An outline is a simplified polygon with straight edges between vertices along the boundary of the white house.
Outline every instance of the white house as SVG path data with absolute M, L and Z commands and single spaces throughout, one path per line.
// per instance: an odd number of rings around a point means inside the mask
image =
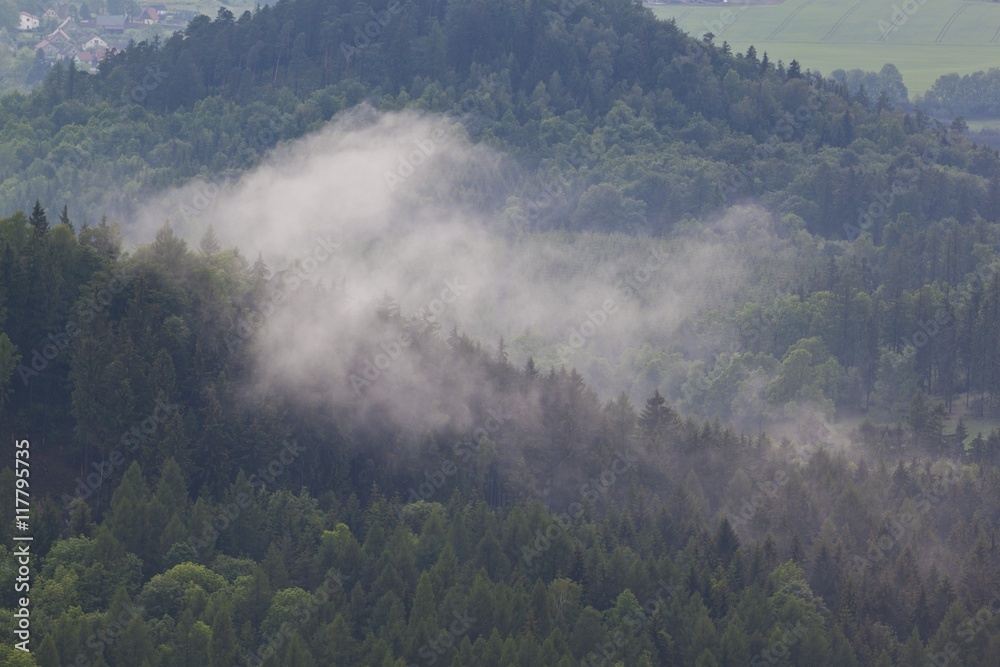
M 83 49 L 89 51 L 97 49 L 105 49 L 109 46 L 105 41 L 98 36 L 95 36 L 83 43 Z
M 37 17 L 25 11 L 20 11 L 20 17 L 19 30 L 23 31 L 36 30 L 40 25 L 40 19 Z

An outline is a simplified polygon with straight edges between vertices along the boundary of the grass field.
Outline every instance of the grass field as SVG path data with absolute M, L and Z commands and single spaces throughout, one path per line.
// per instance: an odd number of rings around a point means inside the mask
M 828 74 L 835 69 L 860 69 L 877 72 L 886 62 L 894 63 L 902 73 L 911 98 L 924 93 L 940 75 L 955 72 L 963 74 L 1000 66 L 1000 3 L 960 0 L 790 0 L 778 4 L 764 4 L 737 0 L 726 5 L 692 7 L 683 5 L 660 5 L 651 7 L 654 14 L 663 19 L 674 18 L 680 28 L 697 37 L 713 31 L 716 43 L 728 41 L 735 50 L 743 51 L 752 44 L 761 55 L 765 50 L 772 61 L 797 59 L 803 67 Z
M 1000 130 L 1000 119 L 989 119 L 985 120 L 979 119 L 967 120 L 966 122 L 969 129 L 974 131 L 984 129 Z

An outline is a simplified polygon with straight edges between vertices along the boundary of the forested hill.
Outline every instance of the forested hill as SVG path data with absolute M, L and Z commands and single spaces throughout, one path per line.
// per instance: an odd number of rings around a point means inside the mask
M 926 116 L 894 112 L 886 99 L 857 98 L 839 84 L 755 53 L 731 54 L 727 46 L 697 42 L 636 4 L 622 0 L 364 3 L 287 0 L 237 17 L 223 9 L 214 20 L 201 16 L 162 43 L 138 44 L 105 59 L 95 77 L 57 66 L 37 92 L 7 96 L 0 103 L 0 210 L 26 209 L 36 200 L 94 222 L 103 214 L 126 219 L 145 196 L 198 175 L 222 180 L 256 163 L 275 143 L 317 129 L 339 111 L 366 100 L 385 110 L 409 107 L 458 114 L 473 136 L 520 158 L 529 175 L 513 192 L 531 198 L 531 172 L 566 185 L 578 200 L 555 223 L 576 228 L 608 229 L 623 226 L 662 232 L 687 215 L 701 218 L 747 196 L 763 200 L 777 212 L 801 215 L 810 230 L 842 239 L 845 221 L 859 219 L 858 202 L 870 202 L 891 189 L 896 194 L 885 219 L 907 211 L 919 221 L 953 216 L 961 222 L 996 219 L 1000 208 L 997 152 L 958 140 L 941 147 Z M 907 170 L 906 153 L 924 158 L 934 169 Z M 882 222 L 870 227 L 877 239 Z
M 371 338 L 357 354 L 384 369 L 355 399 L 331 412 L 284 388 L 254 382 L 256 345 L 266 330 L 241 328 L 275 287 L 265 265 L 251 265 L 207 234 L 196 252 L 164 228 L 153 242 L 123 255 L 114 225 L 100 225 L 75 232 L 70 218 L 56 223 L 40 208 L 1 220 L 0 322 L 17 344 L 0 334 L 2 427 L 32 441 L 32 656 L 0 645 L 0 662 L 17 667 L 68 665 L 177 667 L 411 665 L 566 667 L 581 665 L 923 665 L 941 655 L 956 655 L 963 665 L 990 665 L 1000 646 L 995 605 L 1000 430 L 964 449 L 961 439 L 941 434 L 942 410 L 917 394 L 906 425 L 886 429 L 864 426 L 849 452 L 840 452 L 822 419 L 803 423 L 793 442 L 740 434 L 719 424 L 684 419 L 656 392 L 637 411 L 625 395 L 602 403 L 575 370 L 512 365 L 502 344 L 489 350 L 457 333 L 440 335 L 433 325 L 384 298 L 375 309 Z M 11 523 L 0 525 L 0 626 L 8 637 L 16 624 Z M 436 404 L 437 425 L 417 429 L 396 418 L 401 404 L 439 386 L 456 386 L 457 399 Z M 282 305 L 329 303 L 336 297 L 315 284 L 286 289 Z M 404 383 L 407 368 L 418 368 L 425 383 L 415 390 Z M 1 468 L 0 488 L 14 489 L 14 470 Z M 13 514 L 14 494 L 2 495 L 0 510 Z M 405 350 L 387 348 L 384 341 L 406 341 Z M 325 348 L 309 364 L 339 351 Z M 61 325 L 41 337 L 50 320 Z
M 9 647 L 19 599 L 12 523 L 0 521 L 0 664 L 18 667 L 219 667 L 688 665 L 847 666 L 994 665 L 999 649 L 1000 430 L 992 429 L 1000 404 L 1000 168 L 996 151 L 973 145 L 960 131 L 851 93 L 799 66 L 692 39 L 632 2 L 473 0 L 373 4 L 292 0 L 246 14 L 196 18 L 183 33 L 108 56 L 95 76 L 56 67 L 39 90 L 0 99 L 0 442 L 31 442 L 31 656 Z M 351 139 L 385 158 L 445 114 L 457 122 L 460 137 L 438 146 L 461 170 L 485 153 L 489 167 L 436 189 L 386 187 L 380 163 L 361 150 L 335 164 L 330 137 L 364 114 L 377 117 Z M 511 315 L 509 337 L 479 341 L 437 317 L 459 290 L 483 312 L 499 302 L 530 312 L 564 338 L 550 341 Z M 203 212 L 198 247 L 162 222 L 199 210 L 198 196 L 150 212 L 148 200 L 199 177 L 227 205 Z M 383 292 L 377 277 L 405 287 L 461 262 L 467 270 L 418 310 Z M 13 453 L 0 463 L 0 516 L 15 515 Z M 284 254 L 282 267 L 220 242 L 216 232 Z M 483 220 L 531 220 L 518 238 L 498 238 Z M 623 378 L 649 390 L 602 396 L 594 386 Z M 896 423 L 833 423 L 873 408 Z M 333 195 L 356 183 L 368 215 Z M 286 236 L 309 236 L 310 250 L 277 245 Z M 151 216 L 160 231 L 145 238 L 135 225 Z M 326 169 L 309 189 L 301 186 L 317 163 Z M 261 171 L 247 171 L 285 141 Z

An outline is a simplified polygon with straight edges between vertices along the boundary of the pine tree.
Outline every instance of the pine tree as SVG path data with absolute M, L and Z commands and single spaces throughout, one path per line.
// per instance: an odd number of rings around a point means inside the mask
M 305 642 L 297 631 L 292 636 L 288 644 L 283 657 L 280 663 L 281 667 L 315 667 L 315 661 Z
M 677 414 L 667 405 L 666 401 L 656 388 L 653 396 L 648 399 L 644 408 L 640 414 L 639 421 L 643 433 L 647 438 L 657 441 L 677 422 Z
M 964 418 L 960 417 L 956 425 L 955 432 L 952 437 L 953 441 L 953 454 L 961 459 L 965 459 L 965 443 L 968 438 L 968 430 L 964 422 Z
M 74 229 L 72 224 L 68 215 L 68 207 L 65 203 L 63 208 L 59 215 L 60 224 L 64 225 L 68 227 L 72 230 Z
M 498 364 L 505 366 L 509 363 L 505 342 L 503 337 L 501 336 L 498 343 L 495 359 Z
M 133 462 L 125 473 L 120 484 L 113 494 L 109 514 L 106 522 L 112 533 L 132 553 L 141 554 L 145 553 L 149 536 L 148 507 L 150 499 L 150 494 L 138 462 Z
M 715 544 L 716 552 L 725 566 L 728 566 L 731 559 L 740 547 L 740 541 L 727 517 L 723 517 L 719 523 L 716 535 Z
M 436 616 L 436 608 L 432 583 L 428 572 L 423 572 L 419 578 L 410 614 L 407 634 L 409 641 L 409 653 L 416 658 L 419 648 L 437 636 L 438 630 Z
M 62 664 L 52 635 L 48 634 L 39 646 L 35 654 L 35 659 L 39 667 L 61 667 Z
M 125 629 L 117 639 L 111 648 L 116 665 L 133 665 L 140 667 L 144 664 L 153 664 L 156 658 L 152 638 L 141 614 L 134 614 Z
M 29 223 L 34 235 L 38 236 L 42 236 L 48 231 L 49 227 L 45 211 L 42 207 L 39 200 L 36 200 L 29 219 Z
M 228 602 L 224 602 L 217 611 L 212 621 L 211 632 L 210 654 L 212 667 L 230 667 L 236 661 L 238 646 L 231 616 L 231 612 Z
M 925 665 L 926 653 L 918 630 L 915 626 L 912 632 L 902 648 L 898 664 L 903 665 Z
M 213 225 L 209 225 L 206 231 L 201 238 L 199 246 L 199 249 L 202 254 L 208 256 L 212 255 L 220 250 L 221 246 L 212 226 Z

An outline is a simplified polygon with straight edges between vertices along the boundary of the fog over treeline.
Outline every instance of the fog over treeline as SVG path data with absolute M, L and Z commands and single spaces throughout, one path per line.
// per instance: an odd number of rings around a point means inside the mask
M 531 357 L 540 369 L 576 367 L 604 399 L 626 390 L 635 404 L 644 401 L 666 378 L 644 373 L 628 358 L 643 349 L 670 350 L 687 363 L 742 349 L 741 337 L 726 321 L 748 301 L 766 301 L 791 288 L 803 265 L 791 230 L 758 206 L 735 206 L 710 222 L 684 227 L 665 238 L 598 232 L 573 234 L 562 231 L 555 213 L 570 196 L 563 188 L 520 198 L 514 159 L 472 142 L 462 126 L 449 117 L 416 112 L 378 113 L 367 107 L 347 115 L 314 134 L 280 147 L 258 168 L 227 184 L 197 181 L 154 202 L 123 233 L 135 242 L 152 237 L 165 220 L 194 247 L 210 226 L 221 244 L 238 249 L 249 261 L 261 257 L 286 299 L 265 299 L 266 309 L 275 308 L 254 335 L 260 377 L 342 406 L 375 383 L 363 374 L 362 348 L 398 343 L 376 316 L 377 306 L 389 297 L 404 315 L 428 320 L 444 340 L 454 328 L 491 348 L 503 337 L 509 359 L 520 367 Z M 404 350 L 379 382 L 408 390 L 394 399 L 396 405 L 425 400 L 457 404 L 463 388 L 432 387 L 409 362 L 410 350 Z M 684 378 L 671 378 L 679 390 Z
M 819 76 L 804 60 L 785 63 L 689 36 L 630 0 L 281 1 L 238 16 L 222 9 L 166 39 L 108 54 L 95 74 L 37 61 L 38 91 L 0 97 L 0 441 L 16 443 L 0 466 L 0 515 L 15 516 L 13 489 L 30 479 L 28 526 L 0 521 L 0 631 L 32 651 L 0 643 L 0 664 L 15 667 L 205 667 L 694 665 L 698 667 L 993 666 L 1000 651 L 1000 562 L 996 529 L 1000 512 L 1000 154 L 966 131 L 895 104 L 906 97 L 888 64 L 878 100 L 861 71 Z M 30 591 L 16 589 L 22 566 L 31 570 Z M 30 534 L 30 564 L 14 554 Z

